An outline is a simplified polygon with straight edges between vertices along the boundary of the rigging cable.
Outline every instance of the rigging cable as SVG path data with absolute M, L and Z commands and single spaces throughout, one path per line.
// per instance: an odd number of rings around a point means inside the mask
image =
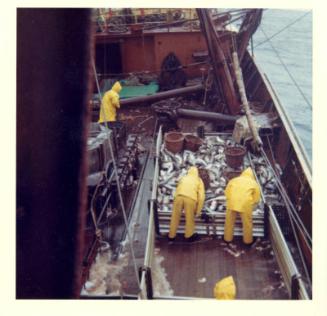
M 274 37 L 281 33 L 288 28 L 303 18 L 310 13 L 312 12 L 310 11 L 308 12 L 303 15 L 299 17 L 295 20 L 281 29 L 270 37 L 254 46 L 254 48 L 255 48 L 265 43 Z
M 284 200 L 286 207 L 290 208 L 292 218 L 293 218 L 299 229 L 305 235 L 308 240 L 305 239 L 306 242 L 309 248 L 311 248 L 311 246 L 309 243 L 309 241 L 312 245 L 312 240 L 310 235 L 306 229 L 301 219 L 297 213 L 295 208 L 293 204 L 289 198 L 281 182 L 280 178 L 275 171 L 272 166 L 264 150 L 262 150 L 262 154 L 264 159 L 265 160 L 267 165 L 270 167 L 277 182 L 277 185 L 281 195 Z
M 135 274 L 139 289 L 140 289 L 140 281 L 138 272 L 136 262 L 134 251 L 133 244 L 129 228 L 124 203 L 122 196 L 120 185 L 120 180 L 118 174 L 116 162 L 113 151 L 111 139 L 109 136 L 111 132 L 108 127 L 107 122 L 108 121 L 104 121 L 106 126 L 109 131 L 108 136 L 110 153 L 112 159 L 114 172 L 115 174 L 117 185 L 117 189 L 121 206 L 123 213 L 124 220 L 126 228 L 128 240 L 129 240 L 129 244 L 132 257 Z M 101 106 L 100 111 L 102 107 L 102 101 L 100 89 L 95 66 L 94 60 L 92 60 L 92 64 L 95 78 L 98 91 L 98 93 L 100 100 L 100 101 Z
M 280 56 L 277 51 L 268 37 L 266 33 L 262 27 L 260 27 L 260 29 L 263 33 L 269 42 L 271 46 L 279 60 L 282 65 L 290 77 L 294 84 L 297 88 L 300 93 L 307 104 L 312 110 L 312 106 L 311 104 L 305 95 L 300 87 L 297 83 L 293 76 L 290 72 Z
M 295 238 L 296 244 L 298 248 L 300 257 L 304 271 L 306 275 L 307 280 L 310 281 L 310 275 L 307 268 L 300 245 L 296 230 L 295 229 L 293 220 L 294 220 L 291 214 L 290 207 L 286 207 L 289 216 L 290 216 L 290 221 L 292 230 Z M 275 176 L 277 180 L 278 181 L 276 182 L 280 184 L 279 188 L 282 189 L 283 189 L 284 192 L 283 192 L 282 196 L 285 197 L 283 194 L 287 194 L 286 193 L 280 182 L 280 181 L 276 175 L 276 174 L 273 169 L 272 169 Z M 268 158 L 265 153 L 263 149 L 261 147 L 261 152 L 266 162 L 270 164 Z M 286 203 L 286 206 L 288 205 L 288 206 L 292 205 L 290 201 L 288 199 L 288 203 Z
M 302 251 L 300 247 L 297 235 L 295 229 L 294 224 L 292 220 L 293 219 L 299 228 L 297 221 L 296 223 L 294 216 L 293 218 L 291 214 L 291 213 L 288 206 L 289 206 L 284 199 L 286 205 L 287 213 L 290 217 L 290 220 L 291 226 L 299 252 L 300 258 L 308 281 L 310 280 L 310 276 L 305 263 L 303 256 Z M 261 147 L 261 153 L 262 153 L 267 164 L 272 168 L 268 159 L 263 149 Z M 249 154 L 249 158 L 250 164 L 252 169 L 255 170 L 252 160 L 250 155 Z M 265 200 L 264 195 L 262 190 L 261 185 L 259 185 L 262 198 L 263 198 L 263 202 L 265 203 Z M 254 175 L 256 179 L 257 182 L 260 183 L 257 177 L 256 173 L 254 173 Z M 277 178 L 277 177 L 275 173 L 274 173 L 276 180 Z M 282 197 L 285 198 L 283 194 L 281 192 Z M 280 186 L 279 189 L 280 190 L 281 190 Z

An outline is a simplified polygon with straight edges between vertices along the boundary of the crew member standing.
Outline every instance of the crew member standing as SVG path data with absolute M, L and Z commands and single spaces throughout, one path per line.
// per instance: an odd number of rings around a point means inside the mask
M 122 87 L 118 80 L 116 81 L 111 89 L 104 94 L 101 105 L 99 118 L 98 123 L 102 123 L 108 121 L 108 122 L 112 122 L 116 121 L 117 114 L 116 112 L 118 108 L 120 108 L 119 98 L 119 94 L 122 89 Z
M 260 201 L 260 189 L 255 179 L 253 172 L 251 168 L 248 168 L 243 171 L 241 175 L 230 180 L 225 190 L 226 202 L 227 200 L 226 209 L 227 207 L 224 234 L 224 240 L 230 243 L 233 239 L 234 226 L 237 213 L 241 216 L 243 231 L 243 243 L 250 245 L 253 241 L 252 232 L 253 228 L 252 217 L 252 213 L 254 206 Z
M 174 199 L 172 214 L 171 218 L 169 236 L 168 234 L 169 240 L 173 240 L 176 236 L 177 231 L 179 224 L 182 211 L 184 209 L 186 223 L 185 227 L 185 231 L 184 235 L 187 241 L 193 241 L 198 239 L 198 235 L 193 233 L 195 228 L 194 215 L 199 216 L 201 212 L 204 202 L 205 196 L 205 192 L 204 185 L 202 180 L 199 176 L 197 167 L 192 166 L 188 171 L 187 175 L 181 178 L 177 186 Z

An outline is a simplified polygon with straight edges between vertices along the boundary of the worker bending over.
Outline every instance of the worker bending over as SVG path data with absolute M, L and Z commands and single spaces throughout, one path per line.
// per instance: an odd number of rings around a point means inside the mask
M 102 99 L 102 101 L 100 109 L 100 113 L 98 123 L 102 123 L 107 121 L 111 122 L 116 121 L 116 109 L 120 108 L 119 98 L 119 94 L 122 89 L 122 87 L 118 80 L 116 81 L 111 89 L 105 93 Z
M 184 210 L 186 223 L 185 228 L 185 232 L 184 237 L 189 241 L 193 241 L 197 239 L 198 235 L 194 233 L 195 224 L 194 219 L 194 215 L 199 216 L 201 212 L 204 202 L 205 196 L 205 192 L 204 185 L 202 180 L 199 176 L 197 167 L 192 166 L 188 171 L 187 175 L 183 176 L 179 182 L 177 186 L 174 198 L 173 208 L 172 212 L 169 235 L 168 234 L 169 240 L 173 240 L 176 236 L 177 231 L 179 224 L 181 216 L 182 210 Z
M 225 194 L 227 202 L 226 208 L 227 206 L 224 234 L 224 240 L 230 243 L 233 239 L 234 226 L 237 213 L 239 213 L 241 217 L 243 229 L 243 242 L 248 245 L 253 242 L 252 231 L 253 227 L 252 220 L 252 213 L 254 206 L 260 201 L 260 189 L 255 179 L 253 172 L 251 168 L 247 168 L 241 175 L 230 180 L 225 190 Z

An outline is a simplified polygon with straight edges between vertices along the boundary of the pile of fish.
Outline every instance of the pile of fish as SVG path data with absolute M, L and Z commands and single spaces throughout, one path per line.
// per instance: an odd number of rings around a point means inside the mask
M 262 189 L 262 192 L 265 198 L 267 204 L 273 205 L 276 204 L 280 205 L 282 202 L 281 197 L 278 190 L 274 173 L 271 166 L 267 164 L 266 160 L 262 157 L 258 157 L 250 153 L 250 158 L 256 174 L 258 182 L 259 182 Z M 282 172 L 281 167 L 276 162 L 275 167 L 277 176 L 281 176 Z
M 226 159 L 224 151 L 226 146 L 234 146 L 235 144 L 229 135 L 223 135 L 219 136 L 206 136 L 203 143 L 197 152 L 186 150 L 178 154 L 174 154 L 168 151 L 163 144 L 161 148 L 160 163 L 160 171 L 158 185 L 157 199 L 159 211 L 166 212 L 171 212 L 174 194 L 179 180 L 186 174 L 189 167 L 196 166 L 207 170 L 210 178 L 210 184 L 206 191 L 204 206 L 202 212 L 213 217 L 218 214 L 225 213 L 226 209 L 226 199 L 224 193 L 228 180 L 226 176 L 228 171 L 235 171 L 227 166 Z M 259 173 L 260 181 L 271 185 L 272 179 L 268 179 L 271 175 L 264 166 L 259 164 L 262 172 L 263 173 Z M 258 215 L 263 214 L 263 204 L 259 203 L 254 213 Z M 250 162 L 246 156 L 244 160 L 243 168 L 250 166 Z M 256 164 L 257 158 L 253 156 L 251 160 Z

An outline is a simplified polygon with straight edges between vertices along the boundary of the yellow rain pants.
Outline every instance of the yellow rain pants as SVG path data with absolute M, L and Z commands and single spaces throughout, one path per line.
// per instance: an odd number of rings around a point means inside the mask
M 180 220 L 182 212 L 184 209 L 186 223 L 185 227 L 185 231 L 184 235 L 186 239 L 192 236 L 194 232 L 195 225 L 194 221 L 194 217 L 197 205 L 196 201 L 190 198 L 179 195 L 174 199 L 173 208 L 170 225 L 169 237 L 173 239 L 176 235 Z
M 203 182 L 201 178 L 199 177 L 197 168 L 193 166 L 188 171 L 187 175 L 181 178 L 177 186 L 174 200 L 171 220 L 170 224 L 170 228 L 169 237 L 173 239 L 176 235 L 177 230 L 180 220 L 182 210 L 184 210 L 186 222 L 184 238 L 190 238 L 193 234 L 195 225 L 194 222 L 194 215 L 200 216 L 201 212 L 204 203 L 205 195 L 205 191 Z
M 240 212 L 234 211 L 227 209 L 226 214 L 224 233 L 224 240 L 228 242 L 230 242 L 233 240 L 234 226 L 237 214 L 241 216 L 243 231 L 243 242 L 246 244 L 250 244 L 253 242 L 252 231 L 253 227 L 252 220 L 252 210 L 250 213 L 246 212 Z
M 236 293 L 236 288 L 234 280 L 232 276 L 230 276 L 223 278 L 223 279 L 216 283 L 214 290 L 214 296 L 216 299 L 225 300 L 231 300 L 235 299 Z
M 112 121 L 116 121 L 116 111 L 119 107 L 120 109 L 119 96 L 119 92 L 123 89 L 118 81 L 116 81 L 111 90 L 106 92 L 103 97 L 101 105 L 99 118 L 98 123 L 102 123 L 107 121 L 112 122 Z
M 232 241 L 233 237 L 234 225 L 237 213 L 241 215 L 243 230 L 243 239 L 244 243 L 249 244 L 253 242 L 252 231 L 253 226 L 252 223 L 252 213 L 254 205 L 258 203 L 260 199 L 260 188 L 256 181 L 251 168 L 247 168 L 240 176 L 232 179 L 228 183 L 225 191 L 226 199 L 226 209 L 227 207 L 224 234 L 224 239 L 228 242 Z

